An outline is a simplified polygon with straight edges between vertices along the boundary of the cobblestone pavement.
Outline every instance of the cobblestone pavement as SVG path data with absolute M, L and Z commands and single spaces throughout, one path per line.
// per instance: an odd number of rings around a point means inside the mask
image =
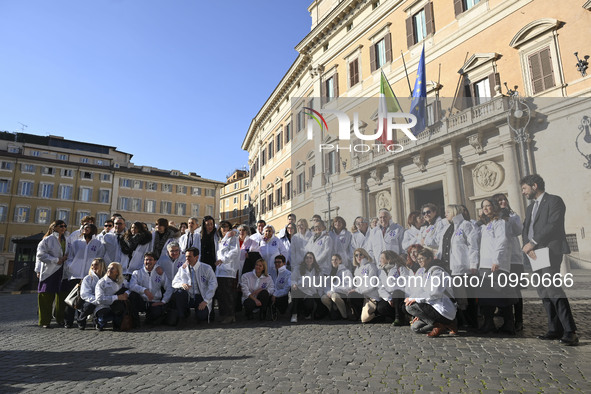
M 525 330 L 516 337 L 491 336 L 486 338 L 462 332 L 458 337 L 443 336 L 434 339 L 412 333 L 409 327 L 394 327 L 389 324 L 368 324 L 323 321 L 292 324 L 285 315 L 276 322 L 242 321 L 230 326 L 193 324 L 183 331 L 162 327 L 123 332 L 55 328 L 48 330 L 36 327 L 36 294 L 0 295 L 1 323 L 0 374 L 0 392 L 193 392 L 389 392 L 398 391 L 459 392 L 525 392 L 591 391 L 591 330 L 587 325 L 591 311 L 590 272 L 584 278 L 568 293 L 581 340 L 579 347 L 564 347 L 555 342 L 538 340 L 534 336 L 545 332 L 546 316 L 538 299 L 525 299 Z

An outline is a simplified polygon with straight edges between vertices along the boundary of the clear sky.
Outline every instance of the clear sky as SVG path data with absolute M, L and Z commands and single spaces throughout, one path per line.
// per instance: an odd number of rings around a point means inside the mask
M 41 135 L 58 135 L 68 139 L 115 146 L 121 151 L 132 153 L 134 164 L 196 172 L 203 177 L 223 181 L 229 172 L 247 165 L 248 155 L 240 147 L 251 121 L 297 56 L 294 46 L 310 31 L 311 21 L 307 9 L 312 0 L 93 0 L 0 0 L 0 131 L 21 132 L 21 123 L 27 125 L 24 132 Z

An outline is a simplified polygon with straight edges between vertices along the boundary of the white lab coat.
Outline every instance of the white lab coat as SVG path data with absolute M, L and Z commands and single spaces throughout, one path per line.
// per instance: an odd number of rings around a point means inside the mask
M 89 271 L 92 261 L 96 258 L 103 258 L 105 253 L 104 245 L 96 238 L 91 239 L 88 244 L 84 238 L 79 238 L 72 243 L 68 258 L 65 264 L 65 270 L 64 277 L 68 279 L 81 279 L 85 277 Z
M 331 238 L 325 230 L 316 239 L 316 236 L 311 237 L 306 246 L 306 252 L 312 252 L 314 255 L 319 266 L 321 270 L 322 274 L 326 275 L 330 273 L 331 269 L 331 261 L 333 246 L 333 242 Z
M 479 241 L 480 232 L 475 229 L 471 222 L 464 219 L 462 214 L 458 214 L 452 219 L 454 224 L 454 232 L 451 239 L 449 262 L 452 275 L 456 275 L 471 274 L 470 270 L 479 268 Z M 450 225 L 448 222 L 439 233 L 440 238 L 438 242 L 439 246 L 437 254 L 437 258 L 441 259 L 443 251 L 443 237 Z
M 60 258 L 70 253 L 71 245 L 66 239 L 65 253 L 63 253 L 59 239 L 59 234 L 55 231 L 54 233 L 42 239 L 37 248 L 35 270 L 35 272 L 39 273 L 39 280 L 43 281 L 59 270 L 61 266 L 57 264 Z
M 380 225 L 372 229 L 369 239 L 370 250 L 367 250 L 375 261 L 379 261 L 379 257 L 382 252 L 386 250 L 391 250 L 400 255 L 404 253 L 401 245 L 405 230 L 402 226 L 390 220 L 389 225 L 384 234 Z

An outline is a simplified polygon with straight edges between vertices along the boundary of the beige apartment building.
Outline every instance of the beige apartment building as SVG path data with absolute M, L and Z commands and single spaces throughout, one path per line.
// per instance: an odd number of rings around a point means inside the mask
M 158 218 L 164 217 L 178 224 L 191 216 L 202 217 L 206 215 L 219 216 L 219 191 L 223 186 L 222 182 L 202 178 L 195 173 L 184 174 L 176 170 L 168 171 L 146 166 L 136 166 L 130 161 L 133 155 L 119 151 L 114 147 L 69 140 L 54 136 L 47 137 L 21 133 L 0 132 L 0 273 L 10 273 L 10 260 L 14 258 L 14 246 L 13 240 L 46 231 L 50 223 L 57 219 L 65 220 L 71 231 L 78 228 L 82 217 L 93 214 L 97 219 L 97 225 L 101 230 L 105 220 L 117 211 L 129 221 L 140 221 L 152 226 Z
M 249 224 L 250 212 L 251 209 L 249 191 L 249 175 L 248 171 L 242 170 L 235 170 L 227 179 L 226 185 L 220 191 L 220 202 L 221 220 L 226 220 L 233 224 Z
M 325 218 L 342 215 L 350 226 L 357 215 L 373 217 L 381 207 L 391 210 L 394 220 L 405 226 L 408 214 L 426 202 L 466 204 L 474 218 L 484 197 L 505 192 L 513 209 L 523 218 L 527 202 L 520 194 L 519 178 L 527 173 L 539 173 L 545 178 L 548 192 L 562 195 L 567 207 L 566 228 L 573 253 L 571 257 L 580 263 L 591 262 L 591 241 L 585 235 L 585 217 L 591 210 L 589 178 L 591 165 L 590 103 L 591 77 L 585 73 L 585 58 L 591 51 L 583 33 L 591 26 L 591 1 L 572 0 L 567 7 L 550 0 L 316 0 L 309 6 L 311 30 L 296 47 L 299 55 L 252 121 L 241 147 L 249 153 L 251 200 L 257 217 L 282 226 L 289 211 L 308 219 L 316 212 Z M 403 149 L 388 153 L 376 141 L 361 141 L 354 132 L 354 112 L 359 112 L 358 130 L 367 136 L 376 133 L 381 74 L 387 77 L 405 112 L 409 112 L 409 98 L 423 47 L 425 51 L 427 128 L 414 141 L 399 132 L 394 138 Z M 340 140 L 340 124 L 332 109 L 347 113 L 351 122 L 350 140 Z M 328 124 L 328 130 L 319 128 L 303 106 L 320 112 Z M 372 102 L 374 110 L 358 110 Z M 312 138 L 307 137 L 311 122 Z

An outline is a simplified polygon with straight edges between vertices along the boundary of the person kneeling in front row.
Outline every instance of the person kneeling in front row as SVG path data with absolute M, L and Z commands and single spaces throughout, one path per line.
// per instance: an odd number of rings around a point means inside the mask
M 190 314 L 190 308 L 195 308 L 195 312 L 197 321 L 209 321 L 210 312 L 213 308 L 212 302 L 217 286 L 217 282 L 214 271 L 209 265 L 199 262 L 199 249 L 192 247 L 186 250 L 185 254 L 186 258 L 186 262 L 178 271 L 172 282 L 172 286 L 175 290 L 174 297 L 179 318 L 177 328 L 182 329 L 186 324 L 187 319 Z
M 131 293 L 129 298 L 134 307 L 133 310 L 134 314 L 133 319 L 139 327 L 139 312 L 146 312 L 146 323 L 159 324 L 163 320 L 166 310 L 166 304 L 170 301 L 173 291 L 171 284 L 166 274 L 162 268 L 156 266 L 155 254 L 151 252 L 144 253 L 144 267 L 133 272 L 130 284 Z
M 126 307 L 125 303 L 128 299 L 129 291 L 123 287 L 124 278 L 122 273 L 123 271 L 121 265 L 117 262 L 111 262 L 108 267 L 106 275 L 98 281 L 95 291 L 96 297 L 96 302 L 97 306 L 95 312 L 98 331 L 103 331 L 107 321 L 112 318 L 113 320 L 113 329 L 118 330 L 120 329 Z
M 274 286 L 275 288 L 274 293 L 271 298 L 273 313 L 278 312 L 278 314 L 283 314 L 287 311 L 289 304 L 289 293 L 291 286 L 291 272 L 287 269 L 285 256 L 279 255 L 275 257 L 274 263 L 277 274 Z
M 254 270 L 243 275 L 241 279 L 241 285 L 243 296 L 243 303 L 247 320 L 253 320 L 253 311 L 258 307 L 260 311 L 260 320 L 264 320 L 266 317 L 266 312 L 269 304 L 270 298 L 274 293 L 274 286 L 273 279 L 268 274 L 266 260 L 260 259 L 256 261 Z

